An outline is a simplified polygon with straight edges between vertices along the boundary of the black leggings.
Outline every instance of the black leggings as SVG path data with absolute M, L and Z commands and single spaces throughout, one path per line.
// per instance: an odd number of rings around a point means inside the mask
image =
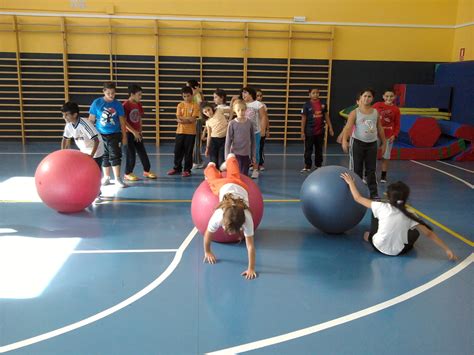
M 365 173 L 368 187 L 369 187 L 370 193 L 371 198 L 378 196 L 378 192 L 376 178 L 376 170 L 377 148 L 377 141 L 367 143 L 354 138 L 352 138 L 351 143 L 350 158 L 352 161 L 352 165 L 355 173 L 362 179 L 364 178 L 363 174 L 365 169 Z
M 222 164 L 225 160 L 225 137 L 219 138 L 215 137 L 211 137 L 210 144 L 209 155 L 210 161 L 215 163 L 218 169 Z
M 146 172 L 150 172 L 150 163 L 144 144 L 143 140 L 139 141 L 136 141 L 134 136 L 131 132 L 127 132 L 128 143 L 127 147 L 126 156 L 126 161 L 125 174 L 129 174 L 133 172 L 135 166 L 136 160 L 136 155 L 137 153 L 143 166 L 143 170 Z
M 265 135 L 262 135 L 260 141 L 259 158 L 259 165 L 263 166 L 264 164 L 264 159 L 265 157 L 264 152 L 264 148 L 266 139 Z
M 419 231 L 415 229 L 409 229 L 407 233 L 408 234 L 407 236 L 408 244 L 405 244 L 404 248 L 402 250 L 398 255 L 402 255 L 406 253 L 411 250 L 414 246 L 415 242 L 416 242 L 420 235 Z M 377 233 L 378 229 L 378 219 L 373 216 L 373 214 L 372 213 L 371 226 L 369 236 L 369 241 L 375 250 L 385 255 L 386 255 L 376 248 L 374 244 L 373 243 L 373 236 Z

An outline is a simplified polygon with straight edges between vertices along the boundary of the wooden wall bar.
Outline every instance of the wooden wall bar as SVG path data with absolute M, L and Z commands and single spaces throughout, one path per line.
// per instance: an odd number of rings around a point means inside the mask
M 276 30 L 261 28 L 252 28 L 246 23 L 239 28 L 224 28 L 223 24 L 213 24 L 222 28 L 210 28 L 204 23 L 196 21 L 196 26 L 192 28 L 166 25 L 162 27 L 157 19 L 152 25 L 120 26 L 111 21 L 103 25 L 81 25 L 69 23 L 67 18 L 60 17 L 56 25 L 34 24 L 30 21 L 23 25 L 21 17 L 12 17 L 12 23 L 0 23 L 0 31 L 14 33 L 18 51 L 0 53 L 0 138 L 33 139 L 55 139 L 61 136 L 64 124 L 60 111 L 61 104 L 67 99 L 77 102 L 80 106 L 82 116 L 86 116 L 91 102 L 101 94 L 103 81 L 114 80 L 117 84 L 117 98 L 121 101 L 127 99 L 127 86 L 133 82 L 143 87 L 143 103 L 146 115 L 144 119 L 144 136 L 146 140 L 158 143 L 173 140 L 176 126 L 175 109 L 180 99 L 180 90 L 188 79 L 200 80 L 205 98 L 211 102 L 214 89 L 221 88 L 227 91 L 229 100 L 244 86 L 251 86 L 262 90 L 269 110 L 271 140 L 285 143 L 300 139 L 300 110 L 308 95 L 308 89 L 317 85 L 321 90 L 321 96 L 329 101 L 334 31 L 303 31 L 294 25 L 285 25 L 286 29 Z M 28 53 L 22 51 L 22 32 L 56 34 L 62 53 Z M 197 56 L 163 55 L 159 47 L 160 37 L 194 37 L 199 43 Z M 77 54 L 69 52 L 68 43 L 71 35 L 102 36 L 109 43 L 104 54 Z M 154 55 L 124 55 L 119 53 L 116 42 L 119 36 L 148 36 L 154 40 Z M 203 42 L 217 37 L 242 40 L 241 57 L 210 56 L 206 52 Z M 252 57 L 252 46 L 259 41 L 279 41 L 287 41 L 287 54 L 279 58 L 260 58 Z M 325 59 L 303 59 L 293 58 L 294 43 L 308 43 L 325 42 L 327 46 L 327 55 L 314 54 Z

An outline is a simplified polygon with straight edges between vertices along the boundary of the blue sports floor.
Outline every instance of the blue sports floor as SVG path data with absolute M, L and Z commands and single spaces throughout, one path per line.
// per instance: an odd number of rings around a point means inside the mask
M 35 168 L 47 153 L 59 148 L 60 143 L 1 143 L 0 147 L 0 353 L 23 354 L 199 354 L 211 353 L 294 354 L 473 354 L 474 314 L 473 220 L 474 216 L 474 163 L 393 161 L 390 168 L 389 180 L 404 180 L 412 188 L 411 205 L 429 218 L 429 222 L 460 258 L 458 262 L 449 262 L 443 251 L 426 238 L 420 238 L 413 251 L 403 257 L 390 257 L 375 253 L 361 237 L 369 224 L 368 212 L 359 225 L 344 235 L 330 237 L 312 227 L 303 215 L 298 201 L 300 187 L 305 177 L 299 171 L 302 167 L 302 145 L 291 146 L 285 151 L 281 145 L 267 145 L 266 168 L 258 182 L 266 201 L 264 218 L 255 236 L 258 278 L 249 282 L 239 275 L 248 266 L 245 243 L 234 245 L 212 244 L 219 262 L 215 265 L 203 264 L 202 238 L 193 227 L 190 215 L 190 198 L 203 178 L 201 170 L 188 179 L 165 174 L 172 165 L 172 146 L 147 146 L 153 170 L 159 173 L 159 180 L 134 182 L 130 188 L 117 190 L 112 186 L 103 187 L 104 201 L 78 214 L 59 214 L 36 200 L 33 177 Z M 348 158 L 335 146 L 329 148 L 325 164 L 347 166 Z M 141 176 L 142 168 L 138 162 L 136 170 Z

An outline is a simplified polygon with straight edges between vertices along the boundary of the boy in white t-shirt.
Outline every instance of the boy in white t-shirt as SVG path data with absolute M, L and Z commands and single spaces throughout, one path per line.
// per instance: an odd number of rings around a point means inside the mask
M 74 139 L 75 143 L 81 152 L 91 156 L 97 163 L 100 169 L 102 164 L 102 157 L 104 153 L 104 146 L 101 135 L 97 131 L 93 124 L 89 120 L 79 117 L 79 108 L 77 104 L 73 102 L 67 102 L 62 106 L 61 110 L 64 119 L 66 123 L 61 144 L 61 149 L 69 149 L 70 147 L 71 139 Z
M 359 193 L 352 177 L 349 173 L 342 173 L 341 178 L 348 184 L 353 197 L 356 202 L 368 208 L 371 208 L 375 218 L 372 218 L 371 231 L 364 234 L 364 239 L 372 244 L 374 249 L 385 255 L 395 256 L 404 254 L 412 249 L 420 234 L 420 232 L 433 241 L 444 250 L 449 260 L 457 260 L 457 256 L 453 252 L 445 243 L 428 225 L 415 215 L 406 209 L 406 204 L 409 196 L 410 190 L 407 185 L 400 181 L 389 185 L 387 191 L 388 202 L 379 202 L 373 201 L 364 197 Z

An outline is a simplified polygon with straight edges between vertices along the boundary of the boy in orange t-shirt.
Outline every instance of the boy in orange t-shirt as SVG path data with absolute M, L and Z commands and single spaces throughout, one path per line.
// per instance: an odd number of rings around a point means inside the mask
M 196 120 L 199 115 L 199 105 L 193 102 L 193 90 L 189 87 L 183 87 L 181 90 L 182 96 L 184 101 L 180 102 L 177 107 L 176 114 L 178 124 L 177 127 L 174 154 L 174 167 L 166 173 L 169 175 L 174 175 L 180 173 L 183 177 L 187 177 L 191 176 L 191 172 L 193 161 L 193 154 L 194 142 L 196 138 Z M 182 163 L 184 157 L 184 170 Z

